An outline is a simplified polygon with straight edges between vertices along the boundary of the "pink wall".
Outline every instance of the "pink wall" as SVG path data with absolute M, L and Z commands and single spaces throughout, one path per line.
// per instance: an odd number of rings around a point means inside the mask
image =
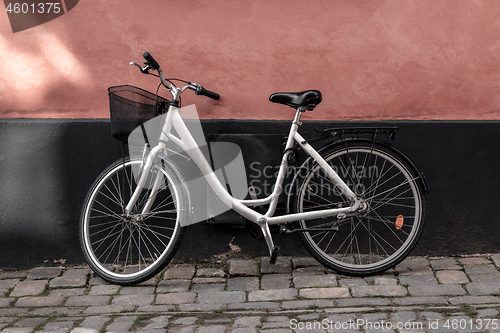
M 149 90 L 156 89 L 156 79 L 142 75 L 134 68 L 128 66 L 129 61 L 141 61 L 142 51 L 151 51 L 167 75 L 198 82 L 223 96 L 218 102 L 189 94 L 184 94 L 183 105 L 196 103 L 202 118 L 271 119 L 291 119 L 292 109 L 268 102 L 269 95 L 276 91 L 320 89 L 325 100 L 314 112 L 306 114 L 305 119 L 333 120 L 428 119 L 500 119 L 500 7 L 497 0 L 400 0 L 270 1 L 266 0 L 242 1 L 143 1 L 121 0 L 91 1 L 85 0 L 61 17 L 40 26 L 13 34 L 5 12 L 0 13 L 0 118 L 105 118 L 109 116 L 106 88 L 113 85 L 134 84 Z

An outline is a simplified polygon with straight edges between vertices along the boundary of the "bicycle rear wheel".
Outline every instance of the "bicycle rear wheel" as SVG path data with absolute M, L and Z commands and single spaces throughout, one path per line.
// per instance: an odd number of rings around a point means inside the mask
M 119 160 L 109 166 L 96 180 L 88 193 L 81 215 L 80 228 L 80 240 L 82 249 L 89 265 L 100 277 L 112 283 L 127 285 L 139 283 L 152 277 L 161 271 L 169 262 L 179 247 L 184 231 L 180 224 L 187 215 L 188 194 L 183 185 L 180 174 L 164 161 L 154 164 L 139 198 L 130 215 L 125 216 L 125 208 L 136 187 L 136 180 L 133 172 L 139 170 L 142 160 L 125 158 L 125 160 Z M 141 215 L 143 208 L 151 194 L 151 188 L 156 179 L 160 186 L 149 212 Z
M 310 230 L 298 233 L 300 238 L 305 247 L 312 256 L 327 267 L 347 275 L 363 276 L 377 273 L 393 267 L 404 259 L 415 246 L 423 229 L 424 201 L 421 185 L 418 178 L 420 177 L 398 152 L 378 143 L 359 141 L 352 141 L 339 144 L 321 155 L 351 189 L 355 193 L 368 204 L 368 209 L 358 216 L 339 218 L 337 216 L 296 222 L 296 228 Z M 314 163 L 301 172 L 306 175 L 299 180 L 292 209 L 296 212 L 306 212 L 325 209 L 348 207 L 351 203 L 330 180 L 318 164 Z

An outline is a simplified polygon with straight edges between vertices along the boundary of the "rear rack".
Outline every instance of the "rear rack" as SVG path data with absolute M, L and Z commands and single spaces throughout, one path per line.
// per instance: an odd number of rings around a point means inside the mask
M 337 137 L 341 139 L 345 136 L 358 136 L 365 134 L 370 134 L 373 140 L 378 134 L 387 135 L 393 142 L 396 138 L 396 134 L 399 129 L 398 127 L 354 127 L 350 128 L 348 127 L 346 128 L 329 128 L 321 130 L 316 128 L 316 133 L 322 133 L 319 137 L 308 140 L 306 140 L 310 143 L 320 141 L 329 138 L 333 137 Z

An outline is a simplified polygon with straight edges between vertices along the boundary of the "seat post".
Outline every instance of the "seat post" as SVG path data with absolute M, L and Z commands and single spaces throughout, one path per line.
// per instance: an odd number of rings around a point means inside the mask
M 294 124 L 298 126 L 299 126 L 303 123 L 300 122 L 301 113 L 305 111 L 307 107 L 301 106 L 299 108 L 298 106 L 296 113 L 293 123 Z
M 301 113 L 302 113 L 301 109 L 306 107 L 298 107 L 297 110 L 296 114 L 291 126 L 287 141 L 285 148 L 286 149 L 292 148 L 294 143 L 294 136 L 296 131 L 298 131 L 298 127 L 302 124 L 300 121 Z

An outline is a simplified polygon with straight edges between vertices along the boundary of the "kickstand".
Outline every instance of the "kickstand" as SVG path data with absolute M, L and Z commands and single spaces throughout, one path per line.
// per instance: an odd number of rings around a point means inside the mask
M 278 256 L 278 253 L 280 249 L 278 246 L 274 246 L 274 245 L 269 228 L 267 221 L 265 218 L 260 218 L 262 219 L 259 219 L 258 223 L 262 230 L 262 232 L 267 243 L 270 254 L 270 262 L 271 264 L 275 264 Z
M 278 256 L 278 251 L 279 253 L 280 247 L 278 246 L 274 246 L 271 252 L 270 262 L 271 264 L 275 264 L 277 260 Z

